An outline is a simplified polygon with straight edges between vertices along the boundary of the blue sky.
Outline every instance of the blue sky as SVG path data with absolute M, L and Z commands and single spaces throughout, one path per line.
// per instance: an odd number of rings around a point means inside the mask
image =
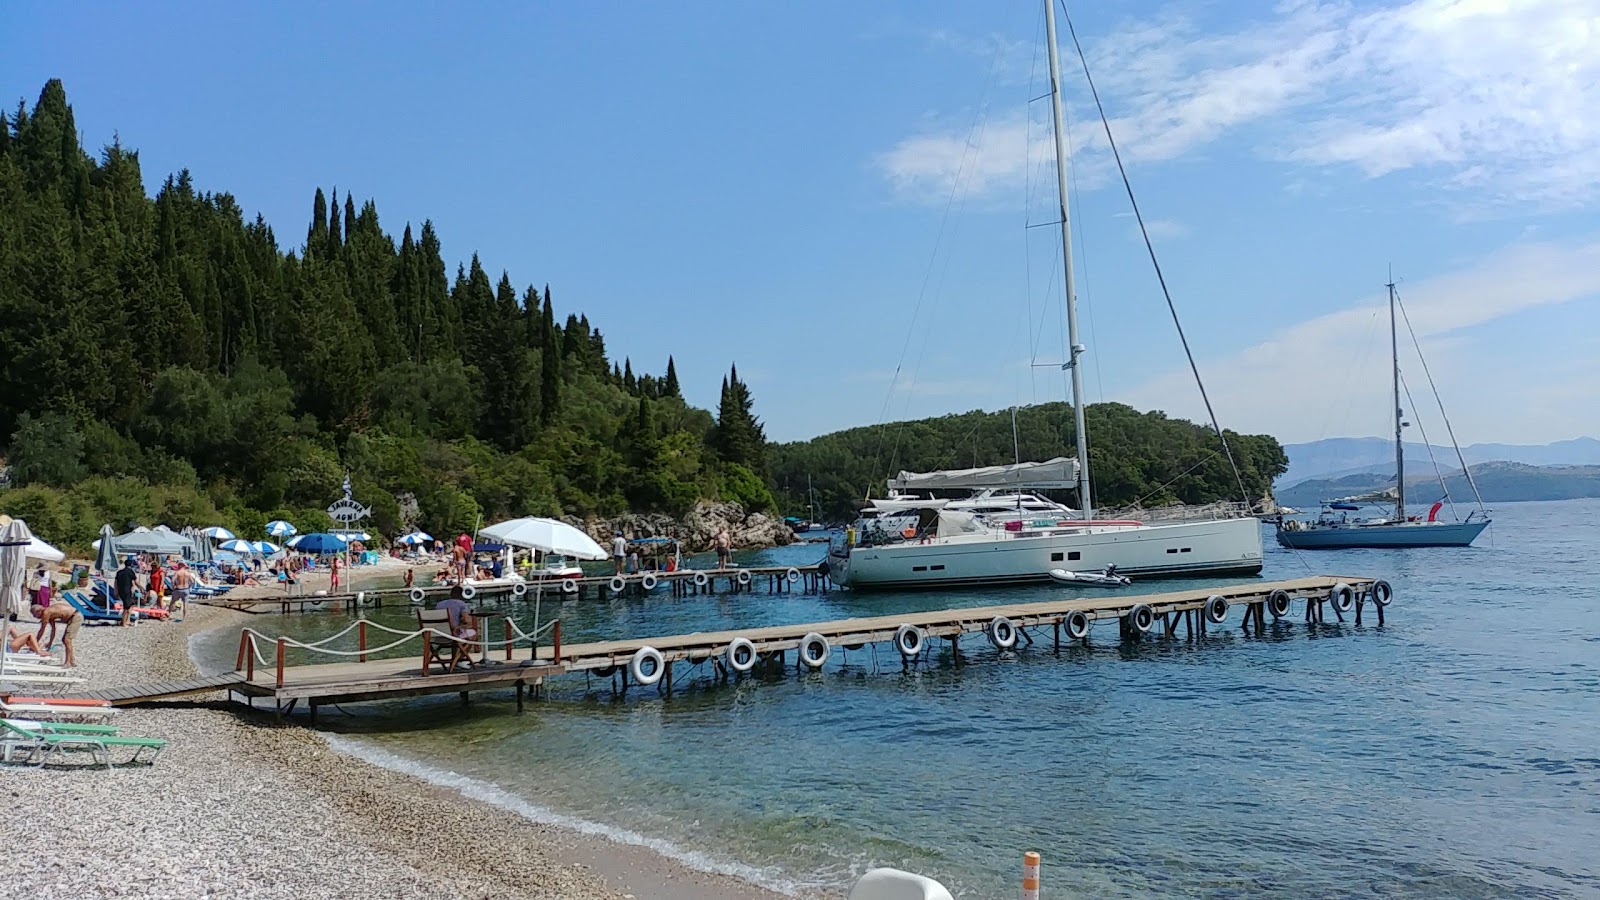
M 374 198 L 389 230 L 432 217 L 452 263 L 473 253 L 520 284 L 551 284 L 559 313 L 584 311 L 636 370 L 660 372 L 672 352 L 691 401 L 712 406 L 725 367 L 736 361 L 775 440 L 884 420 L 1063 398 L 1060 373 L 1030 365 L 1061 359 L 1059 256 L 1051 216 L 1053 188 L 1043 76 L 1040 11 L 1031 0 L 988 3 L 367 4 L 4 4 L 0 88 L 31 103 L 46 77 L 63 77 L 88 146 L 120 138 L 140 151 L 149 185 L 186 166 L 203 189 L 226 190 L 268 218 L 284 242 L 302 241 L 316 186 Z M 1539 442 L 1600 432 L 1600 20 L 1589 0 L 1163 4 L 1122 0 L 1082 5 L 1078 25 L 1169 281 L 1225 425 L 1295 440 L 1384 433 L 1386 335 L 1375 317 L 1392 263 L 1462 441 Z M 1063 53 L 1073 138 L 1074 206 L 1089 396 L 1194 417 L 1202 412 L 1069 46 Z M 1415 394 L 1427 392 L 1418 364 L 1404 361 Z

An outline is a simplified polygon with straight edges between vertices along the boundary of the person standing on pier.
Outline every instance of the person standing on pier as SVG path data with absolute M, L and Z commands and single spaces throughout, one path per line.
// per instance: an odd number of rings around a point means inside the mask
M 731 552 L 731 538 L 725 526 L 718 533 L 714 540 L 719 569 L 729 568 Z
M 137 604 L 136 596 L 138 576 L 135 557 L 129 555 L 125 560 L 124 566 L 116 572 L 114 581 L 116 598 L 122 605 L 120 626 L 125 627 L 129 625 L 133 609 Z
M 624 575 L 627 544 L 622 532 L 617 530 L 612 541 L 612 553 L 614 564 L 614 575 Z

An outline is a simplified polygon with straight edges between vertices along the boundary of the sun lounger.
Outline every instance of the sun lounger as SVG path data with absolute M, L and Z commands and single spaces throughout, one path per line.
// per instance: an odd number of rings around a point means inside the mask
M 136 763 L 147 749 L 153 752 L 149 762 L 154 763 L 166 743 L 163 739 L 124 737 L 116 734 L 69 732 L 45 729 L 48 724 L 23 720 L 0 719 L 0 733 L 5 739 L 0 745 L 0 757 L 9 762 L 17 751 L 24 751 L 42 767 L 53 752 L 64 757 L 68 750 L 88 750 L 96 761 L 111 769 L 111 747 L 131 747 L 135 749 L 128 764 Z M 80 729 L 94 726 L 75 726 Z
M 52 690 L 59 691 L 86 682 L 85 678 L 68 675 L 58 675 L 26 674 L 6 672 L 0 672 L 0 693 L 6 692 L 5 686 L 17 686 L 26 685 L 31 689 L 48 691 Z
M 29 702 L 23 702 L 0 700 L 0 717 L 15 718 L 62 720 L 80 720 L 91 719 L 105 721 L 120 711 L 108 705 L 94 706 L 55 701 L 51 701 L 46 698 L 26 698 Z
M 60 596 L 82 614 L 87 622 L 102 622 L 113 621 L 121 623 L 121 612 L 113 612 L 101 606 L 96 600 L 76 591 L 63 591 Z

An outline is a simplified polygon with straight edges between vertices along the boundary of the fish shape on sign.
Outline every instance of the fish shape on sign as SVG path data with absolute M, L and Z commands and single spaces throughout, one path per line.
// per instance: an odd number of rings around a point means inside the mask
M 353 499 L 345 498 L 336 501 L 327 508 L 328 515 L 335 520 L 346 524 L 371 516 L 371 507 L 364 507 Z

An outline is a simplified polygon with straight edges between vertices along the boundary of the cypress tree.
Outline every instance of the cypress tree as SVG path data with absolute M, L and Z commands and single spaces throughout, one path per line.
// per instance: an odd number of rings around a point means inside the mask
M 342 234 L 337 189 L 335 188 L 332 195 L 332 200 L 330 204 L 328 232 L 324 251 L 324 257 L 331 260 L 341 258 L 344 244 Z
M 347 190 L 345 205 L 345 212 L 344 219 L 346 231 L 345 236 L 345 245 L 348 247 L 352 233 L 355 229 L 355 224 L 357 220 L 357 216 L 353 201 L 353 194 Z M 369 199 L 367 206 L 373 205 Z
M 553 305 L 548 284 L 545 290 L 541 317 L 543 340 L 540 357 L 540 397 L 539 414 L 541 423 L 549 425 L 559 412 L 562 356 L 560 346 L 562 342 L 561 332 L 554 322 Z
M 663 387 L 665 396 L 670 397 L 681 397 L 680 387 L 673 357 L 669 354 L 669 358 Z
M 322 190 L 319 186 L 315 193 L 313 205 L 313 215 L 307 234 L 305 249 L 305 256 L 310 256 L 321 251 L 326 246 L 328 231 L 328 201 Z
M 625 358 L 622 372 L 621 383 L 625 390 L 631 393 L 637 393 L 637 384 L 634 373 L 631 368 L 631 358 Z

